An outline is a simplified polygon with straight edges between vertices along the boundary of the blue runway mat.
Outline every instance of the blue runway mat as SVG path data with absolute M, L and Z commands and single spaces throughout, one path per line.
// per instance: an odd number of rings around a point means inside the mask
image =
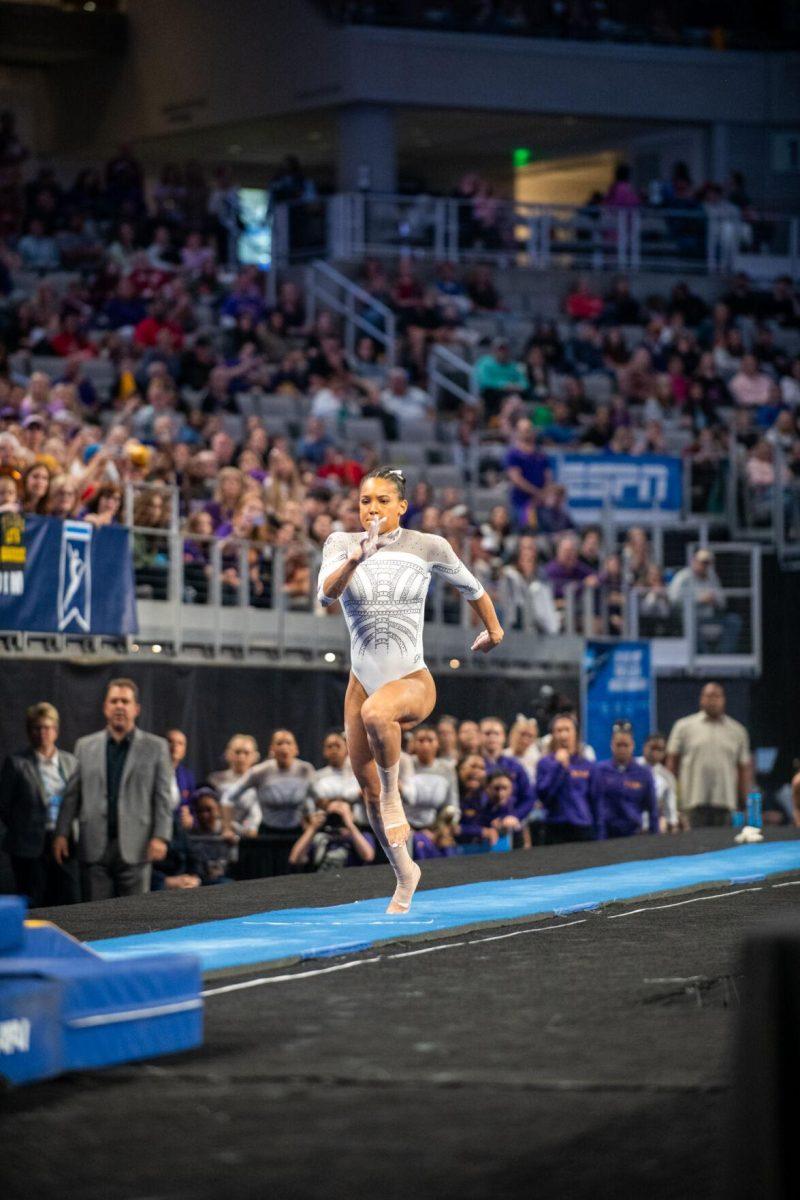
M 542 914 L 561 915 L 658 892 L 684 889 L 708 883 L 743 884 L 763 879 L 768 875 L 800 870 L 800 841 L 736 847 L 723 851 L 631 862 L 553 875 L 479 883 L 418 892 L 409 915 L 386 916 L 384 898 L 328 907 L 270 911 L 162 931 L 95 941 L 90 946 L 108 958 L 179 951 L 198 955 L 204 971 L 296 958 L 333 956 L 360 951 L 391 938 L 406 937 L 488 922 L 499 923 Z

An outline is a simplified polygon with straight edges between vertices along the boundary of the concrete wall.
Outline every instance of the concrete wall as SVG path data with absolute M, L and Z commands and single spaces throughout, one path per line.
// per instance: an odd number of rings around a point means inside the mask
M 708 134 L 715 122 L 728 124 L 730 161 L 747 172 L 757 201 L 780 203 L 800 202 L 800 176 L 772 176 L 768 154 L 770 129 L 800 126 L 800 54 L 769 55 L 663 47 L 596 44 L 330 25 L 308 0 L 129 0 L 130 50 L 124 62 L 52 70 L 49 74 L 55 148 L 71 156 L 105 154 L 122 140 L 138 140 L 284 114 L 375 105 L 388 112 L 404 107 L 474 109 L 536 114 L 571 114 L 665 123 Z M 361 156 L 352 149 L 339 155 L 340 167 L 350 172 Z M 710 141 L 704 141 L 697 176 L 709 175 Z

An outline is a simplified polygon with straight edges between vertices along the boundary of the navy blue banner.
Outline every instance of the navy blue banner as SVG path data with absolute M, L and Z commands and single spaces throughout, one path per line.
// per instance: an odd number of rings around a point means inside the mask
M 3 512 L 0 516 L 0 630 L 12 631 L 118 635 L 136 634 L 138 628 L 136 612 L 133 570 L 127 529 L 112 526 L 95 528 L 85 522 Z
M 679 457 L 653 455 L 631 456 L 606 453 L 594 454 L 577 454 L 552 455 L 551 462 L 555 479 L 567 488 L 570 509 L 584 517 L 590 512 L 597 515 L 607 501 L 615 511 L 640 519 L 660 515 L 674 518 L 681 510 L 683 495 L 683 464 Z
M 623 720 L 631 722 L 637 755 L 641 754 L 645 740 L 655 728 L 654 692 L 649 641 L 608 642 L 588 641 L 585 646 L 582 678 L 583 724 L 583 739 L 595 748 L 598 759 L 606 759 L 610 753 L 611 728 L 615 721 Z

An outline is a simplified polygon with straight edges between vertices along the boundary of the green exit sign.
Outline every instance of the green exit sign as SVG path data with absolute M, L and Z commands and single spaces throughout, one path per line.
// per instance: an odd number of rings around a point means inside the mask
M 520 168 L 529 164 L 533 158 L 533 153 L 529 148 L 519 147 L 512 150 L 512 160 L 515 168 Z

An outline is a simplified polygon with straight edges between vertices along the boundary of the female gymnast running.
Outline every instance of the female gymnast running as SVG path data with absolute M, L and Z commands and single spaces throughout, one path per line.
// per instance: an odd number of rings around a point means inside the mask
M 402 731 L 416 726 L 432 712 L 436 698 L 435 684 L 422 656 L 425 600 L 433 573 L 463 593 L 485 626 L 470 648 L 486 653 L 501 642 L 504 636 L 491 599 L 444 538 L 400 528 L 400 521 L 407 508 L 403 472 L 383 466 L 370 472 L 361 483 L 359 505 L 364 533 L 332 533 L 324 544 L 317 596 L 324 607 L 340 598 L 351 639 L 351 672 L 345 700 L 345 729 L 351 764 L 362 791 L 370 823 L 395 872 L 398 884 L 386 912 L 407 913 L 420 878 L 420 867 L 411 860 L 406 843 L 410 832 L 398 787 Z

